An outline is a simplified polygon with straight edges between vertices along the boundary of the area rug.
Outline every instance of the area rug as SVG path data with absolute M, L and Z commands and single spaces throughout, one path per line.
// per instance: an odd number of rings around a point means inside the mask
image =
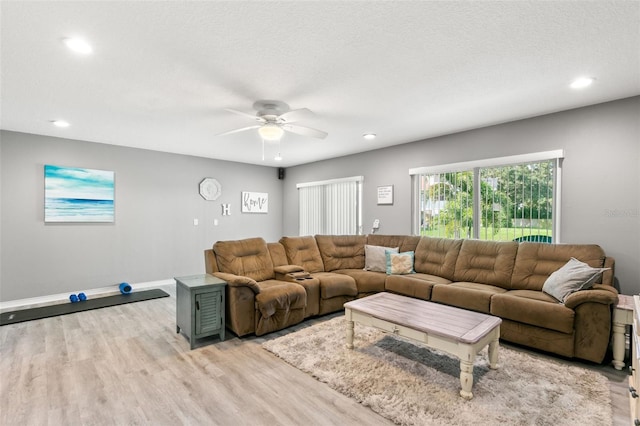
M 490 370 L 486 348 L 477 356 L 474 366 L 473 400 L 466 400 L 460 397 L 459 362 L 456 358 L 373 328 L 355 324 L 354 350 L 345 349 L 345 318 L 341 316 L 262 343 L 263 347 L 297 368 L 400 425 L 587 425 L 612 425 L 612 413 L 608 379 L 599 373 L 500 346 L 498 370 Z

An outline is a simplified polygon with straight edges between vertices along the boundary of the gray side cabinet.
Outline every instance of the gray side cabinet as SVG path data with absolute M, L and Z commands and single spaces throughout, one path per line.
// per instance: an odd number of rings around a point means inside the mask
M 176 277 L 176 333 L 182 332 L 188 337 L 191 349 L 195 348 L 195 340 L 218 334 L 222 342 L 225 338 L 225 294 L 226 282 L 210 274 Z

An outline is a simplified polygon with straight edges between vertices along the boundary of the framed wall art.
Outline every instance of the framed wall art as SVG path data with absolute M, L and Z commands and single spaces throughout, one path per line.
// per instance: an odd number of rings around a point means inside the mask
M 387 185 L 385 186 L 381 186 L 377 187 L 377 205 L 393 205 L 393 185 Z
M 114 193 L 115 173 L 111 171 L 44 165 L 45 196 L 45 208 L 44 216 L 45 222 L 90 222 L 113 223 L 115 214 L 114 205 Z
M 241 203 L 241 213 L 268 213 L 268 193 L 250 192 L 242 192 L 241 195 L 242 198 Z
M 209 201 L 213 201 L 219 198 L 221 194 L 222 190 L 221 184 L 217 180 L 213 178 L 204 178 L 199 185 L 199 193 L 205 200 Z

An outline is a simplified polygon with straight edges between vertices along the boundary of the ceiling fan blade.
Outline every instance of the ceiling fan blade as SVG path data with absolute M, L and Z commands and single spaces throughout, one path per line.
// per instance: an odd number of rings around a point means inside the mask
M 253 129 L 256 129 L 262 126 L 258 125 L 252 125 L 254 126 L 250 126 L 242 128 L 229 131 L 218 134 L 215 136 L 223 136 L 240 132 Z
M 328 133 L 315 129 L 303 126 L 296 125 L 290 124 L 283 124 L 282 127 L 285 130 L 297 134 L 305 136 L 323 139 L 328 135 Z
M 289 123 L 301 120 L 302 119 L 309 118 L 315 115 L 312 111 L 306 108 L 302 108 L 300 109 L 292 110 L 284 113 L 278 116 L 278 121 L 282 123 Z
M 259 122 L 264 122 L 265 120 L 261 117 L 256 116 L 256 115 L 232 109 L 226 108 L 224 109 L 229 112 L 230 112 L 247 117 Z

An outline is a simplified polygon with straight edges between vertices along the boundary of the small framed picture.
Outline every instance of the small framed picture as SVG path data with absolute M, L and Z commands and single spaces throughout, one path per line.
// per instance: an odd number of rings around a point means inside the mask
M 387 185 L 385 186 L 381 186 L 377 187 L 377 205 L 393 205 L 393 185 Z
M 248 192 L 242 192 L 241 209 L 241 213 L 268 213 L 268 193 Z

